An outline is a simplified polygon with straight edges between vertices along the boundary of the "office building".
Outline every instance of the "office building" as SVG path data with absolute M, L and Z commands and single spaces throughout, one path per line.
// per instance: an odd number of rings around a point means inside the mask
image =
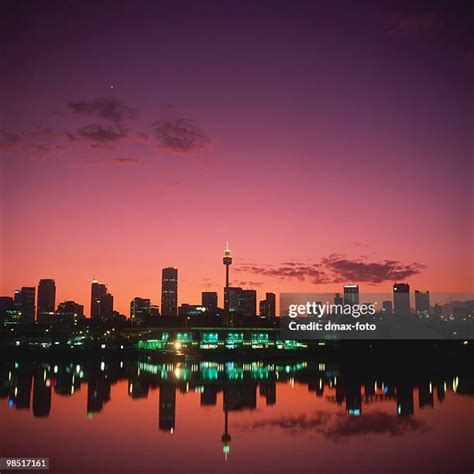
M 35 319 L 35 297 L 36 291 L 35 287 L 22 287 L 21 290 L 17 290 L 15 293 L 15 302 L 19 310 L 19 319 L 21 323 L 33 323 Z
M 257 295 L 256 290 L 249 289 L 245 289 L 240 292 L 239 306 L 241 314 L 247 316 L 255 316 L 257 313 Z
M 273 293 L 266 293 L 266 298 L 259 303 L 259 316 L 267 319 L 271 319 L 275 318 L 276 314 L 276 295 Z
M 419 290 L 415 290 L 415 310 L 417 314 L 421 314 L 429 317 L 430 309 L 430 295 L 429 291 Z
M 202 292 L 202 306 L 206 308 L 206 312 L 207 311 L 211 313 L 215 313 L 217 312 L 218 302 L 218 293 L 216 292 Z
M 163 316 L 170 317 L 177 317 L 178 311 L 178 272 L 177 268 L 170 267 L 162 269 L 162 281 L 161 304 L 161 312 Z
M 13 297 L 1 296 L 0 299 L 0 325 L 10 323 L 16 322 L 13 316 L 16 315 L 14 302 Z
M 107 290 L 107 286 L 98 282 L 97 280 L 93 280 L 91 287 L 91 319 L 110 320 L 113 316 L 113 297 Z
M 207 311 L 205 307 L 201 305 L 193 305 L 185 303 L 184 303 L 178 307 L 178 316 L 182 317 L 193 316 L 198 316 L 203 314 Z
M 230 287 L 225 289 L 224 295 L 228 302 L 228 309 L 229 313 L 237 313 L 246 316 L 254 316 L 258 313 L 256 311 L 257 301 L 257 297 L 256 290 L 248 289 L 243 289 L 239 287 Z
M 347 284 L 349 285 L 344 285 L 343 289 L 344 299 L 344 304 L 347 305 L 358 305 L 359 303 L 359 286 L 355 284 Z
M 240 308 L 240 294 L 243 288 L 235 287 L 226 287 L 224 290 L 224 300 L 227 308 L 228 313 L 239 312 Z
M 389 300 L 385 300 L 382 304 L 382 314 L 385 315 L 391 315 L 393 312 L 393 306 L 391 301 Z
M 394 313 L 398 315 L 410 315 L 410 289 L 409 284 L 403 283 L 395 283 L 393 286 L 393 299 Z
M 103 297 L 101 301 L 101 319 L 104 320 L 108 320 L 112 319 L 114 315 L 113 302 L 113 297 L 110 293 L 106 293 Z
M 157 305 L 150 305 L 150 317 L 152 318 L 156 318 L 160 316 L 159 306 Z
M 84 316 L 84 306 L 79 304 L 72 300 L 68 300 L 63 302 L 58 305 L 58 317 L 74 319 L 83 318 Z
M 101 302 L 103 298 L 107 292 L 107 288 L 105 284 L 100 284 L 97 280 L 93 280 L 91 287 L 91 308 L 90 315 L 92 319 L 101 319 Z
M 55 309 L 56 287 L 54 279 L 41 279 L 38 286 L 37 313 L 37 320 L 42 321 L 47 320 L 49 317 L 54 315 Z
M 443 316 L 443 307 L 437 303 L 436 303 L 433 308 L 433 316 L 437 318 L 442 318 Z
M 276 317 L 276 296 L 274 293 L 268 292 L 265 294 L 265 298 L 268 304 L 269 314 L 269 318 L 271 319 Z
M 133 323 L 134 320 L 144 321 L 146 318 L 151 316 L 151 310 L 150 299 L 135 297 L 130 303 L 130 317 Z

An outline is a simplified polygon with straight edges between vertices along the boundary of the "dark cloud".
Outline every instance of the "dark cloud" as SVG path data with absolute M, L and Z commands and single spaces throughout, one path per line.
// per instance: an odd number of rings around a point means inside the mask
M 237 283 L 237 286 L 242 287 L 259 287 L 263 285 L 263 283 L 258 281 L 239 281 L 235 283 Z
M 66 137 L 70 142 L 74 142 L 78 140 L 76 136 L 72 133 L 70 132 L 66 132 Z
M 69 101 L 67 104 L 67 108 L 74 113 L 86 115 L 92 115 L 107 120 L 116 122 L 120 122 L 124 120 L 133 118 L 136 114 L 134 109 L 124 104 L 118 99 L 111 97 L 101 97 L 90 101 Z
M 382 262 L 366 262 L 359 259 L 352 260 L 338 254 L 333 254 L 322 260 L 323 265 L 328 271 L 333 273 L 335 282 L 346 281 L 374 283 L 381 283 L 385 281 L 391 281 L 402 280 L 420 273 L 421 269 L 426 268 L 422 265 L 417 263 L 409 264 L 402 264 L 401 262 L 392 260 L 386 260 Z
M 125 131 L 119 127 L 102 126 L 96 124 L 92 124 L 81 128 L 77 131 L 77 135 L 82 138 L 85 139 L 101 143 L 107 143 L 114 142 L 121 139 L 125 137 L 126 135 Z
M 423 421 L 407 417 L 401 417 L 381 412 L 368 413 L 360 416 L 349 416 L 344 413 L 337 413 L 318 411 L 309 417 L 303 414 L 294 416 L 260 420 L 242 427 L 251 431 L 275 428 L 293 433 L 310 432 L 319 433 L 334 441 L 347 438 L 373 434 L 380 435 L 401 436 L 411 432 L 427 431 L 427 427 Z
M 139 160 L 135 158 L 117 157 L 118 158 L 113 158 L 109 161 L 111 162 L 119 165 L 126 166 L 133 166 L 139 163 Z
M 119 157 L 114 158 L 96 159 L 90 159 L 84 160 L 84 163 L 91 165 L 106 165 L 108 164 L 122 166 L 134 166 L 138 164 L 139 160 L 135 158 Z
M 93 143 L 89 145 L 89 148 L 96 149 L 101 149 L 114 150 L 115 147 L 112 144 L 108 143 Z
M 339 254 L 333 254 L 316 263 L 287 262 L 277 265 L 240 264 L 235 267 L 236 271 L 290 280 L 307 281 L 318 284 L 348 282 L 348 281 L 373 284 L 404 279 L 419 273 L 425 266 L 417 263 L 409 264 L 403 264 L 397 261 L 387 260 L 380 262 L 374 262 L 366 261 L 361 258 L 355 259 L 349 259 Z
M 5 130 L 0 130 L 0 149 L 4 150 L 8 150 L 16 148 L 20 146 L 22 141 L 21 137 L 18 133 L 9 132 Z
M 207 148 L 210 144 L 210 140 L 206 133 L 191 119 L 183 118 L 170 120 L 159 120 L 153 123 L 154 132 L 160 148 L 166 151 L 182 154 L 189 154 L 201 151 Z
M 312 264 L 308 265 L 297 262 L 286 262 L 278 266 L 267 266 L 252 264 L 245 264 L 236 266 L 234 270 L 266 276 L 275 277 L 282 279 L 293 279 L 301 281 L 306 281 L 308 280 L 316 284 L 329 283 L 330 281 L 320 264 Z

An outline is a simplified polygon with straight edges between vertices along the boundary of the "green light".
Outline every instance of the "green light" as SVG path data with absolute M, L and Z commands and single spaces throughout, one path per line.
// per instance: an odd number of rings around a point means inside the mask
M 217 344 L 217 343 L 219 339 L 218 333 L 208 333 L 204 332 L 201 336 L 201 342 L 207 344 Z
M 176 342 L 183 344 L 191 343 L 192 341 L 192 334 L 187 332 L 181 333 L 177 333 L 175 338 Z
M 269 344 L 269 334 L 267 333 L 251 333 L 251 342 L 252 348 L 266 348 Z

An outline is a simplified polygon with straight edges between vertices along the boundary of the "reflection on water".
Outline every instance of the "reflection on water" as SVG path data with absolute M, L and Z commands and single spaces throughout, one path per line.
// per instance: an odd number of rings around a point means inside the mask
M 473 466 L 469 445 L 473 416 L 473 379 L 467 374 L 421 372 L 406 374 L 400 372 L 383 374 L 348 371 L 327 361 L 241 362 L 222 362 L 202 361 L 157 363 L 151 360 L 109 360 L 36 363 L 16 361 L 2 363 L 0 370 L 1 423 L 10 435 L 0 455 L 19 456 L 50 456 L 52 472 L 80 472 L 86 469 L 101 472 L 127 472 L 139 458 L 149 460 L 136 472 L 211 472 L 222 469 L 228 472 L 278 472 L 285 468 L 298 472 L 314 472 L 310 466 L 318 465 L 318 472 L 380 472 L 380 462 L 384 463 L 383 472 L 460 472 Z M 349 463 L 358 462 L 359 471 L 350 470 Z M 444 442 L 441 452 L 436 444 Z

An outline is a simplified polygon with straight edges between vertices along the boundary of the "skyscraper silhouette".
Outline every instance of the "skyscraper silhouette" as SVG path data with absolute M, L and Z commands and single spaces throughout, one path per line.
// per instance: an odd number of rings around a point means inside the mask
M 68 318 L 73 319 L 82 318 L 84 315 L 84 309 L 83 305 L 81 305 L 72 300 L 68 300 L 58 304 L 57 312 L 59 317 L 64 318 Z
M 409 284 L 405 283 L 395 283 L 393 286 L 393 293 L 394 313 L 398 315 L 406 315 L 410 314 L 410 293 L 409 295 L 410 288 Z
M 344 304 L 347 305 L 354 305 L 359 304 L 359 286 L 355 284 L 347 284 L 349 285 L 344 285 Z
M 15 301 L 19 308 L 20 314 L 20 318 L 19 318 L 22 323 L 30 323 L 34 322 L 35 316 L 35 294 L 36 290 L 35 287 L 22 287 L 18 293 L 15 293 Z
M 106 320 L 112 318 L 113 314 L 113 297 L 107 290 L 107 286 L 98 282 L 98 281 L 94 279 L 91 286 L 91 319 L 97 319 Z
M 162 281 L 161 304 L 161 310 L 162 316 L 171 316 L 176 317 L 178 313 L 177 314 L 178 302 L 178 272 L 177 268 L 171 267 L 162 269 Z
M 260 301 L 259 308 L 259 316 L 265 318 L 269 320 L 275 318 L 276 314 L 276 294 L 267 292 L 264 300 Z
M 267 317 L 269 319 L 275 318 L 276 314 L 276 297 L 275 293 L 267 292 L 265 296 L 265 300 L 267 303 L 267 308 L 268 312 Z
M 101 315 L 101 301 L 103 297 L 107 293 L 107 289 L 105 284 L 100 284 L 97 280 L 93 279 L 91 287 L 91 308 L 90 315 L 92 319 L 100 319 Z
M 419 290 L 415 290 L 415 307 L 416 313 L 420 314 L 422 313 L 426 315 L 429 315 L 430 309 L 430 295 L 429 291 Z
M 239 297 L 239 307 L 241 314 L 247 316 L 254 316 L 257 314 L 256 309 L 257 301 L 257 297 L 256 290 L 249 289 L 241 290 Z
M 135 297 L 130 304 L 130 316 L 132 323 L 136 320 L 143 321 L 145 320 L 145 318 L 150 316 L 150 299 Z
M 202 292 L 202 306 L 205 307 L 208 312 L 212 312 L 213 313 L 217 311 L 218 301 L 218 296 L 217 292 Z
M 43 321 L 50 316 L 54 314 L 55 308 L 56 287 L 54 279 L 41 279 L 38 286 L 37 314 L 37 321 Z

